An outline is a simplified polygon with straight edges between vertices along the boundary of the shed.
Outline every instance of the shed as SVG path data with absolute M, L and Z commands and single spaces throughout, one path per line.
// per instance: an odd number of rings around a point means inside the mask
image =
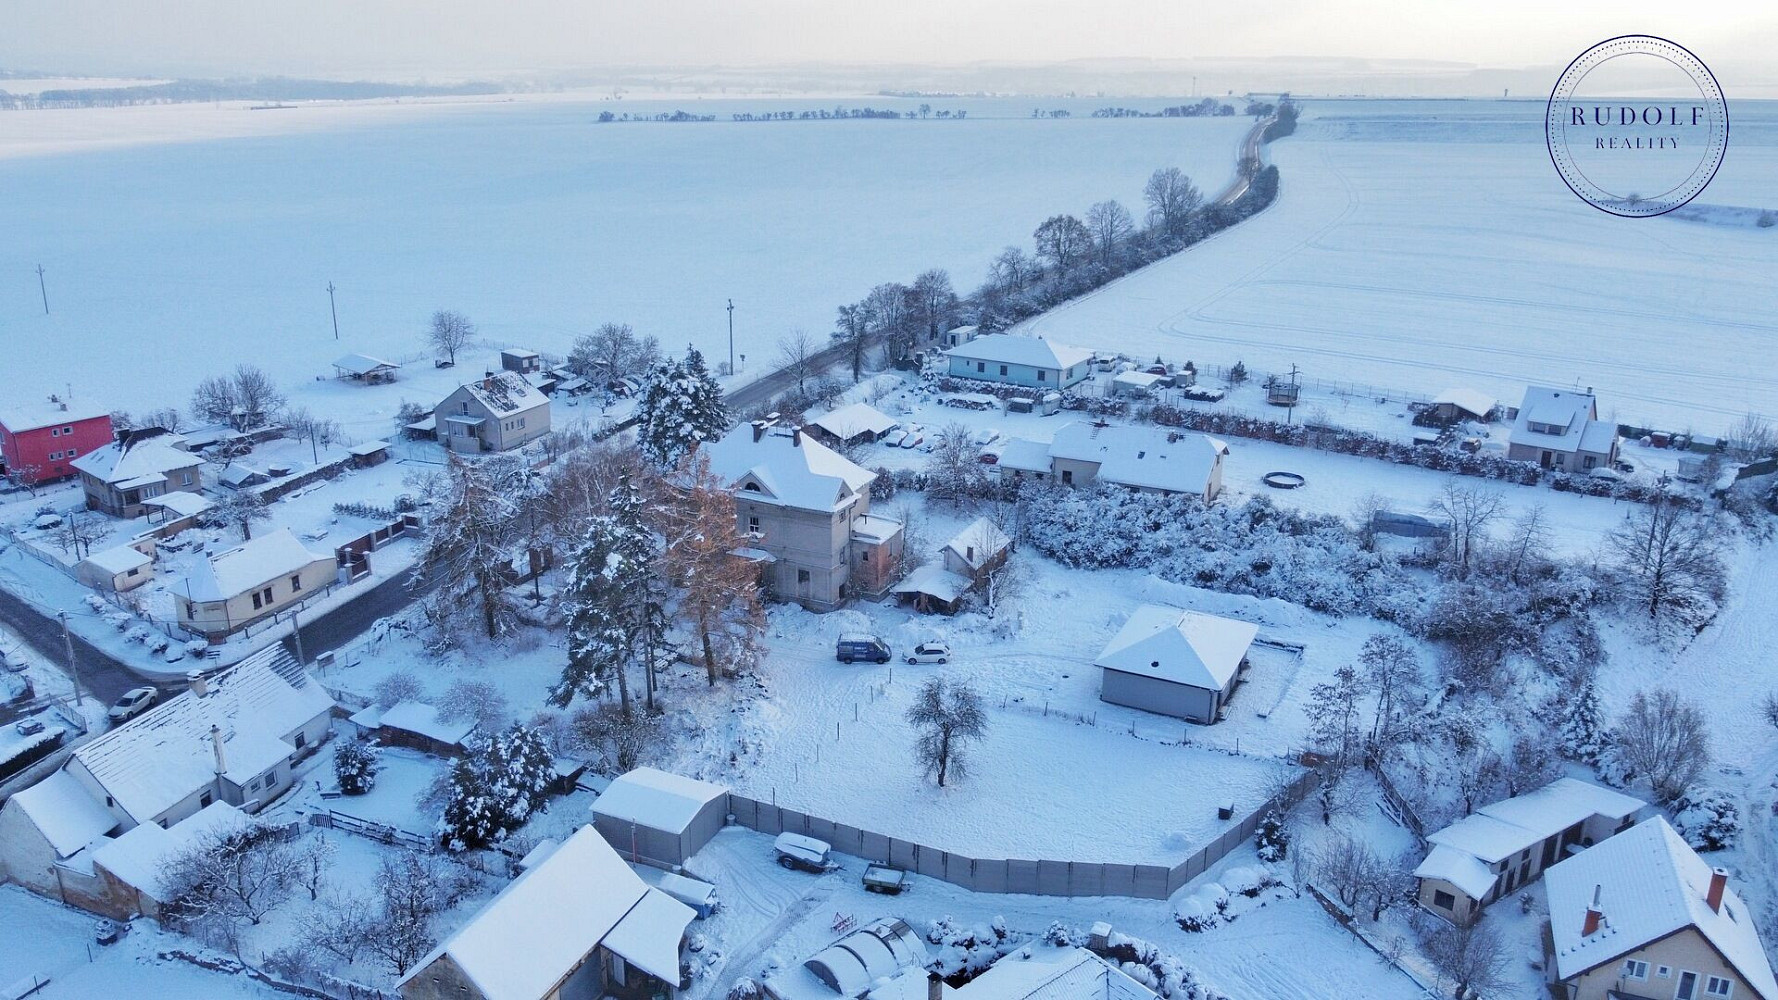
M 389 458 L 389 446 L 386 441 L 376 440 L 350 446 L 348 450 L 352 457 L 352 465 L 357 468 L 365 468 L 381 464 Z
M 807 421 L 806 428 L 827 444 L 842 446 L 873 442 L 898 425 L 896 420 L 866 403 L 852 403 Z
M 339 373 L 339 378 L 360 381 L 367 384 L 391 383 L 402 365 L 362 354 L 355 353 L 344 356 L 332 364 Z
M 1138 397 L 1147 397 L 1157 386 L 1170 382 L 1166 376 L 1137 371 L 1126 371 L 1113 377 L 1113 391 L 1118 395 Z
M 1158 605 L 1141 605 L 1094 662 L 1102 669 L 1101 700 L 1205 724 L 1213 724 L 1237 685 L 1258 627 L 1250 623 Z
M 96 589 L 120 592 L 131 590 L 148 582 L 154 577 L 153 559 L 132 547 L 124 545 L 90 554 L 75 566 L 75 575 L 79 582 Z
M 542 369 L 541 357 L 537 352 L 522 348 L 510 348 L 501 350 L 500 355 L 503 370 L 524 374 L 529 373 L 540 373 Z
M 961 608 L 963 596 L 974 586 L 971 579 L 949 570 L 938 564 L 925 564 L 911 571 L 892 589 L 898 600 L 912 605 L 920 612 L 940 611 L 952 615 Z
M 628 860 L 664 867 L 678 867 L 699 850 L 724 826 L 727 813 L 727 789 L 718 785 L 644 766 L 617 777 L 592 805 L 594 826 Z
M 1431 408 L 1434 416 L 1439 422 L 1448 424 L 1463 420 L 1485 421 L 1499 408 L 1498 401 L 1485 393 L 1471 389 L 1455 387 L 1443 391 L 1432 400 Z
M 474 720 L 443 720 L 434 706 L 409 699 L 399 702 L 382 712 L 376 726 L 376 734 L 383 744 L 409 747 L 430 754 L 447 757 L 460 755 L 476 727 Z M 352 720 L 358 723 L 358 715 Z

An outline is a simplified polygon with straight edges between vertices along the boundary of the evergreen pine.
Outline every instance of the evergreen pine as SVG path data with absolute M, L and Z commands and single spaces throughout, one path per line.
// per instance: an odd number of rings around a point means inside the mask
M 448 779 L 448 795 L 439 828 L 441 842 L 447 850 L 458 852 L 484 847 L 500 838 L 505 816 L 489 787 L 486 774 L 476 753 L 454 761 Z
M 347 795 L 360 795 L 369 792 L 374 785 L 376 776 L 380 769 L 376 749 L 358 740 L 343 741 L 336 749 L 334 756 L 334 766 L 340 791 Z
M 1257 854 L 1260 860 L 1268 862 L 1282 861 L 1287 855 L 1290 836 L 1288 831 L 1276 810 L 1270 810 L 1262 819 L 1256 833 Z
M 686 357 L 678 361 L 663 360 L 650 371 L 637 410 L 638 444 L 646 457 L 662 468 L 674 468 L 702 442 L 720 436 L 727 427 L 727 414 L 720 387 L 710 374 L 700 353 L 689 347 Z
M 1578 696 L 1561 722 L 1559 730 L 1560 749 L 1564 755 L 1588 764 L 1598 765 L 1608 746 L 1607 734 L 1601 718 L 1601 712 L 1593 682 L 1590 677 L 1583 685 Z
M 563 600 L 567 620 L 568 658 L 560 683 L 551 691 L 550 701 L 565 708 L 577 695 L 589 699 L 600 697 L 615 676 L 627 715 L 629 698 L 624 667 L 630 652 L 630 637 L 625 612 L 626 601 L 624 589 L 635 571 L 629 566 L 623 529 L 613 517 L 606 515 L 591 518 L 568 571 Z

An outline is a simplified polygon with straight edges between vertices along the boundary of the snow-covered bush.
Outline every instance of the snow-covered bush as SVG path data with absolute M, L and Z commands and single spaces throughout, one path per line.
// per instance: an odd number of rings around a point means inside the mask
M 1221 877 L 1220 885 L 1233 895 L 1255 898 L 1264 890 L 1283 884 L 1276 876 L 1264 868 L 1251 866 L 1242 866 L 1229 869 Z
M 1290 839 L 1289 831 L 1275 809 L 1266 813 L 1256 831 L 1256 841 L 1257 855 L 1261 861 L 1275 863 L 1283 860 L 1287 856 Z
M 140 644 L 147 643 L 153 634 L 147 629 L 143 627 L 137 627 L 130 630 L 126 633 L 126 640 Z
M 1003 917 L 996 917 L 991 924 L 961 925 L 948 915 L 931 922 L 927 932 L 927 940 L 937 946 L 937 955 L 928 968 L 956 986 L 961 985 L 987 969 L 997 960 L 1020 947 L 1023 941 L 1010 935 Z
M 1710 788 L 1692 788 L 1674 803 L 1674 827 L 1690 846 L 1699 851 L 1714 851 L 1735 847 L 1740 831 L 1740 817 L 1738 807 L 1724 792 Z
M 761 988 L 757 982 L 751 978 L 743 976 L 731 988 L 725 1000 L 757 1000 L 761 995 Z
M 1200 983 L 1195 972 L 1171 953 L 1163 951 L 1148 941 L 1120 934 L 1113 934 L 1102 957 L 1119 963 L 1121 970 L 1166 1000 L 1227 1000 L 1223 996 Z
M 1229 892 L 1224 886 L 1216 882 L 1207 882 L 1180 899 L 1174 910 L 1175 921 L 1186 931 L 1199 932 L 1213 928 L 1224 922 L 1229 900 Z
M 347 795 L 360 795 L 371 791 L 380 768 L 375 748 L 359 740 L 343 741 L 336 749 L 334 757 L 334 767 L 340 791 Z
M 209 644 L 206 640 L 200 639 L 195 639 L 189 641 L 184 644 L 184 649 L 187 656 L 196 658 L 204 656 L 207 652 L 209 648 Z

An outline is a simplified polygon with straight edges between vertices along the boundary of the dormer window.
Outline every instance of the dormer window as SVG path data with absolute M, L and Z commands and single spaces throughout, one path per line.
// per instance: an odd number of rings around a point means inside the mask
M 761 488 L 756 482 L 749 480 L 743 484 L 743 490 L 754 492 L 761 492 Z

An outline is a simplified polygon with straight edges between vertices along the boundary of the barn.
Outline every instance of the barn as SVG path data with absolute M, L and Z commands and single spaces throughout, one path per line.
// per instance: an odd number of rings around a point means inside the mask
M 614 779 L 592 806 L 594 825 L 611 845 L 628 860 L 676 869 L 701 848 L 726 824 L 728 790 L 722 786 L 643 766 Z
M 1206 724 L 1214 723 L 1237 685 L 1258 628 L 1249 623 L 1158 605 L 1139 606 L 1094 663 L 1102 669 L 1101 701 Z

